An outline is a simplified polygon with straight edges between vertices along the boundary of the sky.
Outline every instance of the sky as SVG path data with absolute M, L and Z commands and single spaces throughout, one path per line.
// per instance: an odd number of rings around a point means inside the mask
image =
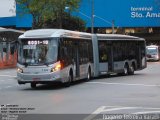
M 0 17 L 11 17 L 16 16 L 16 11 L 15 0 L 0 0 Z

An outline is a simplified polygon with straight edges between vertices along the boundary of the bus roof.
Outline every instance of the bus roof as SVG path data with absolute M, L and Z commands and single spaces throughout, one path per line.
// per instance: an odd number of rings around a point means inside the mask
M 37 29 L 35 30 L 31 30 L 27 31 L 22 35 L 18 38 L 43 38 L 58 37 L 63 37 L 78 38 L 91 39 L 92 35 L 93 34 L 89 33 L 75 31 L 60 29 Z M 142 38 L 126 35 L 114 34 L 113 34 L 95 34 L 98 40 L 145 40 Z
M 80 32 L 67 30 L 61 29 L 39 29 L 35 30 L 31 30 L 27 31 L 22 35 L 18 38 L 41 38 L 39 37 L 43 38 L 58 37 L 72 37 L 77 38 L 75 37 L 79 38 L 83 38 L 81 37 L 86 38 L 91 38 L 91 34 L 89 33 Z
M 9 42 L 13 42 L 17 40 L 20 35 L 24 33 L 24 31 L 17 30 L 13 29 L 9 29 L 0 27 L 0 42 L 4 42 L 8 41 Z
M 144 42 L 144 39 L 142 38 L 137 37 L 133 36 L 126 35 L 116 34 L 97 34 L 98 41 L 99 40 L 107 40 L 105 39 L 110 40 L 143 40 Z
M 5 32 L 11 32 L 22 33 L 20 34 L 24 33 L 24 31 L 16 30 L 17 29 L 12 29 L 4 28 L 0 27 L 0 33 Z

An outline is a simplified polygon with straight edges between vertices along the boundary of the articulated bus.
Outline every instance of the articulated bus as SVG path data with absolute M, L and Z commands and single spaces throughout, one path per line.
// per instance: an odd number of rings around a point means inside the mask
M 62 82 L 65 86 L 69 86 L 72 81 L 83 79 L 89 80 L 92 78 L 97 77 L 101 75 L 106 75 L 114 73 L 125 75 L 134 74 L 134 71 L 139 70 L 146 68 L 146 51 L 145 40 L 141 38 L 123 35 L 111 34 L 92 34 L 88 33 L 71 31 L 67 30 L 59 29 L 40 29 L 36 30 L 31 30 L 26 32 L 19 37 L 18 44 L 18 51 L 17 74 L 17 78 L 19 84 L 31 83 L 31 87 L 34 88 L 36 87 L 36 84 L 48 84 L 54 82 Z
M 147 51 L 146 49 L 147 55 L 147 61 L 159 61 L 160 59 L 160 47 L 156 45 L 149 45 L 151 46 L 146 46 Z

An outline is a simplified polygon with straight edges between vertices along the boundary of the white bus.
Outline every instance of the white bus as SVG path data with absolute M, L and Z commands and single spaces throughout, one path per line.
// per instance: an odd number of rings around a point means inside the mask
M 156 45 L 149 45 L 151 46 L 146 46 L 147 51 L 146 49 L 147 53 L 147 61 L 159 61 L 160 59 L 160 47 Z
M 19 37 L 18 59 L 17 66 L 17 78 L 19 84 L 31 83 L 31 87 L 34 88 L 36 87 L 36 84 L 48 84 L 52 82 L 56 82 L 56 81 L 64 83 L 64 85 L 69 86 L 71 82 L 76 80 L 85 79 L 89 80 L 93 77 L 97 77 L 106 74 L 117 73 L 126 75 L 130 74 L 134 74 L 134 71 L 142 69 L 146 67 L 146 57 L 145 40 L 141 38 L 123 35 L 103 34 L 93 34 L 88 33 L 71 31 L 67 30 L 59 29 L 41 29 L 37 30 L 31 30 L 26 32 Z

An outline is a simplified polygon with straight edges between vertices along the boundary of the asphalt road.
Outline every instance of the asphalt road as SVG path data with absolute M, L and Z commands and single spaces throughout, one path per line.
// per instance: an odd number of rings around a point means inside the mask
M 30 114 L 83 114 L 87 115 L 83 118 L 86 120 L 90 120 L 96 117 L 89 114 L 146 114 L 150 113 L 154 114 L 159 113 L 160 115 L 160 62 L 150 62 L 145 70 L 135 72 L 135 75 L 129 76 L 113 76 L 105 78 L 99 78 L 92 80 L 88 82 L 82 81 L 77 82 L 72 84 L 70 87 L 66 88 L 58 84 L 46 85 L 40 85 L 35 89 L 31 89 L 29 84 L 23 85 L 18 85 L 16 79 L 16 69 L 10 69 L 0 70 L 0 107 L 3 108 L 23 108 L 25 113 Z

